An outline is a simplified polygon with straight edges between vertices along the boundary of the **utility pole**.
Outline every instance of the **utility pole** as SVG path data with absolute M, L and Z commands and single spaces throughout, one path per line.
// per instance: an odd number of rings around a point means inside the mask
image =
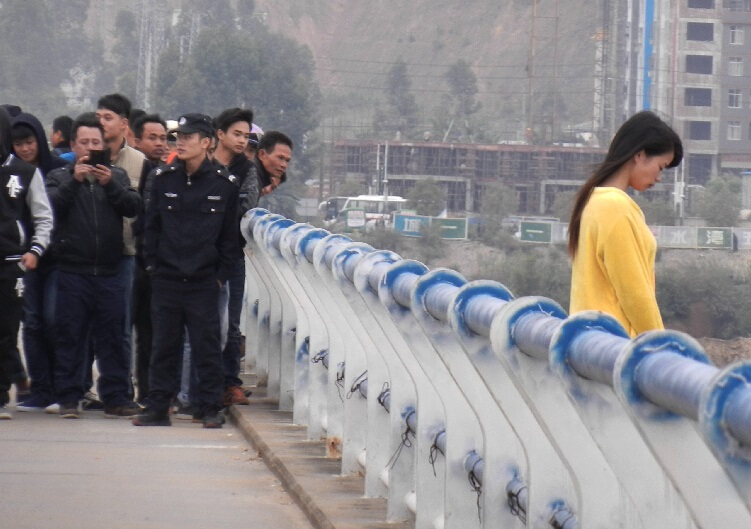
M 527 69 L 528 83 L 526 112 L 527 111 L 526 121 L 527 125 L 525 134 L 527 141 L 531 143 L 534 138 L 535 124 L 535 74 L 537 50 L 537 36 L 536 32 L 537 18 L 537 4 L 538 0 L 533 0 L 532 3 L 531 29 L 530 34 L 530 49 L 528 57 Z
M 541 15 L 538 9 L 538 0 L 532 0 L 532 6 L 530 40 L 530 48 L 527 65 L 528 87 L 527 91 L 526 116 L 527 127 L 526 134 L 528 142 L 541 135 L 546 142 L 551 141 L 556 136 L 559 74 L 558 55 L 559 33 L 559 0 L 553 0 L 553 15 Z M 549 73 L 545 76 L 551 81 L 546 84 L 548 97 L 546 101 L 550 106 L 550 110 L 545 112 L 544 120 L 539 116 L 538 101 L 537 71 L 541 52 L 545 52 L 544 55 L 547 59 L 545 71 L 552 71 L 552 80 Z M 536 127 L 542 122 L 545 126 L 544 134 L 540 135 Z

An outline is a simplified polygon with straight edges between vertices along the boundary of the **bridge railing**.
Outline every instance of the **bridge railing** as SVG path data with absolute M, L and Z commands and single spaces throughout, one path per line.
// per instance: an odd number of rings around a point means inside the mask
M 294 423 L 305 425 L 310 439 L 326 438 L 327 456 L 341 459 L 342 474 L 364 471 L 366 496 L 387 498 L 389 521 L 413 520 L 416 528 L 576 527 L 701 528 L 751 527 L 751 363 L 740 363 L 721 370 L 713 367 L 697 342 L 683 333 L 655 330 L 631 340 L 618 321 L 602 313 L 587 312 L 569 316 L 554 301 L 539 297 L 515 298 L 501 283 L 468 280 L 449 269 L 430 270 L 423 264 L 256 208 L 245 215 L 240 228 L 247 241 L 248 297 L 246 358 L 281 409 L 292 411 Z

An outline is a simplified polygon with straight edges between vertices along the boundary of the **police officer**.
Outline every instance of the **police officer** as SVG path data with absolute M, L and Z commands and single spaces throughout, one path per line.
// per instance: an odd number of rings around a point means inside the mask
M 153 348 L 149 374 L 150 387 L 145 410 L 132 421 L 137 426 L 170 426 L 169 406 L 179 387 L 179 371 L 183 348 L 183 328 L 187 329 L 192 352 L 191 363 L 196 371 L 197 387 L 191 386 L 191 399 L 205 428 L 221 428 L 223 420 L 220 412 L 223 404 L 223 377 L 218 304 L 219 290 L 230 276 L 239 253 L 237 213 L 239 189 L 235 179 L 227 170 L 212 163 L 208 157 L 213 135 L 212 118 L 202 114 L 186 114 L 180 118 L 176 129 L 177 161 L 154 170 L 146 215 L 144 238 L 144 262 L 152 280 L 152 298 Z

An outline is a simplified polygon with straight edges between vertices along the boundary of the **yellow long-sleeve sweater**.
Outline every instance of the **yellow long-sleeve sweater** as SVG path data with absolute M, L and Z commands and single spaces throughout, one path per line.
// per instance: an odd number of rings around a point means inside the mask
M 656 300 L 654 266 L 656 247 L 656 241 L 645 221 L 643 213 L 637 204 L 622 190 L 612 187 L 599 187 L 594 189 L 583 211 L 577 252 L 572 264 L 572 281 L 570 303 L 570 314 L 586 310 L 597 310 L 608 313 L 621 322 L 632 337 L 644 331 L 664 328 Z

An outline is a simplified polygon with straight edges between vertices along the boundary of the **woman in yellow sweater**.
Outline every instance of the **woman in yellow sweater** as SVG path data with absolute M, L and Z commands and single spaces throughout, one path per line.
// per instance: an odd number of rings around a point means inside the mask
M 577 193 L 569 226 L 568 248 L 572 261 L 572 280 L 570 302 L 570 314 L 586 310 L 597 310 L 610 314 L 620 321 L 632 337 L 645 331 L 664 328 L 656 300 L 654 267 L 656 248 L 656 241 L 645 221 L 643 212 L 627 193 L 629 187 L 641 193 L 660 181 L 661 170 L 675 167 L 682 161 L 683 149 L 680 138 L 671 128 L 652 112 L 644 111 L 634 115 L 621 126 L 613 139 L 606 157 Z

